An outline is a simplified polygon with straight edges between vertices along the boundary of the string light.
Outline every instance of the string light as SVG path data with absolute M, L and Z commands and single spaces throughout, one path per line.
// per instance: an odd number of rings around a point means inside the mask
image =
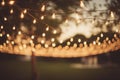
M 77 44 L 75 42 L 73 46 L 75 49 L 77 46 Z
M 46 31 L 49 31 L 49 27 L 46 27 Z
M 7 21 L 7 19 L 8 18 L 4 17 L 4 21 Z
M 80 7 L 84 8 L 85 6 L 83 2 L 84 1 L 80 1 Z
M 85 40 L 83 44 L 86 45 L 87 45 L 87 42 Z
M 44 4 L 41 8 L 41 11 L 44 12 L 45 10 L 45 6 Z
M 100 39 L 100 37 L 97 37 L 97 41 L 101 40 Z
M 110 40 L 108 39 L 110 38 L 106 37 L 106 41 Z
M 114 17 L 114 12 L 113 14 L 112 10 L 110 14 L 113 19 Z
M 55 40 L 55 38 L 51 38 L 51 42 L 54 42 Z
M 18 34 L 21 35 L 21 31 L 18 31 Z
M 26 14 L 27 13 L 27 9 L 24 9 L 23 13 Z
M 42 17 L 39 19 L 43 20 L 44 18 L 44 16 L 40 16 Z
M 10 5 L 14 5 L 15 1 L 14 0 L 10 0 L 9 3 Z
M 55 19 L 56 18 L 56 14 L 54 12 L 52 15 L 52 19 Z
M 48 44 L 45 44 L 45 48 L 48 48 L 49 47 Z
M 32 34 L 31 39 L 34 39 L 36 37 L 33 35 Z
M 37 22 L 35 18 L 33 21 L 33 24 L 37 24 L 35 23 Z
M 16 28 L 14 25 L 12 29 L 15 30 Z
M 1 27 L 2 30 L 4 28 L 2 24 Z
M 102 38 L 104 35 L 101 33 L 101 34 L 100 37 L 99 37 L 97 37 L 97 41 L 95 41 L 93 41 L 94 46 L 96 43 L 98 44 L 97 46 L 96 44 L 96 48 L 98 45 L 101 45 L 103 44 L 100 42 L 98 42 L 100 39 L 101 36 Z M 46 48 L 50 47 L 49 46 L 47 43 L 47 41 L 45 42 L 46 39 L 44 38 L 43 37 L 41 41 L 41 37 L 40 39 L 41 43 L 45 45 L 42 45 Z M 28 13 L 27 12 L 27 9 L 24 9 L 24 11 L 21 7 L 22 13 L 20 14 L 20 18 L 23 19 L 24 18 L 24 14 Z M 80 1 L 80 7 L 82 7 L 82 8 L 86 6 L 84 4 L 83 1 Z M 67 45 L 70 45 L 72 41 L 73 43 L 74 39 L 72 38 L 69 39 L 71 40 L 67 42 Z M 42 4 L 41 11 L 44 12 L 45 11 L 45 7 L 47 6 L 43 5 Z M 36 18 L 32 15 L 31 15 L 34 20 L 33 20 L 33 24 L 35 24 L 37 22 L 36 19 L 33 18 Z M 51 19 L 55 19 L 56 18 L 56 14 L 54 12 L 51 17 L 53 18 Z M 111 44 L 111 40 L 110 42 L 109 37 L 106 38 L 106 43 L 107 41 L 110 45 Z M 9 3 L 11 5 L 13 5 L 15 2 L 16 1 L 10 0 Z M 79 14 L 77 17 L 77 23 L 80 23 Z M 58 31 L 53 29 L 55 28 L 52 28 L 53 32 L 53 34 L 56 34 L 57 32 Z M 113 12 L 110 13 L 110 14 L 113 19 L 114 17 L 115 16 Z M 22 44 L 24 45 L 20 46 L 21 48 L 20 49 L 24 48 L 22 47 L 26 48 L 26 44 Z M 55 38 L 51 38 L 51 40 L 50 45 L 51 43 L 52 42 L 55 42 Z M 11 14 L 14 12 L 12 8 L 10 11 L 10 15 Z M 56 46 L 56 43 L 52 43 L 53 48 L 54 47 Z M 73 46 L 74 47 L 75 47 L 76 49 L 77 45 L 75 42 Z M 47 35 L 44 33 L 42 33 L 42 36 L 44 37 Z M 31 39 L 33 39 L 36 37 L 33 35 L 32 34 Z M 30 42 L 32 45 L 33 43 L 34 45 L 33 40 L 30 40 Z M 41 16 L 40 19 L 43 20 L 44 18 L 44 16 Z M 15 26 L 11 28 L 14 30 L 17 28 Z M 46 27 L 46 31 L 49 31 L 49 27 Z M 8 18 L 4 17 L 4 21 L 7 21 L 7 19 Z M 2 3 L 0 4 L 5 5 L 5 3 L 4 1 L 4 0 L 1 1 L 3 2 L 4 2 L 4 3 Z M 87 45 L 87 42 L 86 41 L 82 44 Z M 68 19 L 67 20 L 66 18 L 65 23 L 68 23 Z M 4 36 L 2 35 L 4 34 L 0 33 L 0 37 Z M 9 43 L 10 41 L 8 40 L 6 40 L 6 43 Z M 21 33 L 21 31 L 18 31 L 19 36 Z M 78 39 L 79 44 L 81 41 L 81 39 Z M 117 34 L 114 34 L 114 37 L 117 37 Z M 14 41 L 11 41 L 11 43 L 12 44 L 14 44 Z M 106 20 L 106 24 L 109 24 L 108 20 L 107 22 Z M 7 37 L 10 37 L 9 33 L 8 35 L 7 33 Z M 62 44 L 63 42 L 61 39 L 60 43 Z M 1 29 L 3 29 L 3 26 L 1 26 Z M 118 29 L 115 31 L 118 32 Z M 95 22 L 94 20 L 93 23 Z M 47 23 L 46 25 L 48 25 Z M 44 44 L 45 43 L 47 44 Z
M 5 36 L 10 37 L 10 35 L 8 34 Z
M 13 14 L 13 9 L 11 9 L 10 12 L 10 14 Z
M 52 43 L 52 47 L 55 47 L 56 45 L 56 43 Z
M 57 30 L 53 30 L 53 34 L 56 34 L 57 32 Z
M 60 44 L 64 43 L 63 42 L 63 40 L 60 40 Z
M 93 41 L 93 44 L 96 45 L 96 41 Z
M 81 39 L 78 39 L 79 44 L 81 41 Z
M 0 37 L 4 36 L 2 35 L 4 34 L 0 33 Z
M 5 5 L 5 1 L 3 0 L 2 0 L 1 5 L 4 6 Z
M 44 33 L 42 33 L 42 37 L 45 37 L 47 35 Z
M 100 41 L 99 43 L 98 41 L 98 45 L 101 45 Z
M 21 12 L 20 18 L 23 19 L 24 18 L 24 14 L 22 13 Z
M 70 38 L 70 41 L 73 42 L 73 38 Z
M 46 42 L 43 40 L 41 40 L 41 43 L 44 44 Z
M 69 46 L 71 44 L 68 40 L 67 45 Z
M 14 41 L 11 41 L 11 44 L 14 45 Z
M 7 45 L 9 42 L 9 40 L 6 40 Z
M 102 38 L 104 36 L 102 32 L 100 35 Z

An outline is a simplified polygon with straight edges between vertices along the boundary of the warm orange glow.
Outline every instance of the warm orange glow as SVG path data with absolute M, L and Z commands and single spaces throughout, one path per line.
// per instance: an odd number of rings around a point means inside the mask
M 20 18 L 23 19 L 24 18 L 24 14 L 22 13 L 21 12 Z
M 15 1 L 14 0 L 10 0 L 9 3 L 10 5 L 14 5 Z
M 13 9 L 11 9 L 10 12 L 10 14 L 13 14 Z
M 1 5 L 4 6 L 5 5 L 5 1 L 3 0 L 2 0 Z
M 42 12 L 46 11 L 45 10 L 45 5 L 43 5 L 41 9 Z
M 7 19 L 8 18 L 4 17 L 4 21 L 7 21 Z
M 33 24 L 36 24 L 36 19 L 34 19 L 33 22 Z

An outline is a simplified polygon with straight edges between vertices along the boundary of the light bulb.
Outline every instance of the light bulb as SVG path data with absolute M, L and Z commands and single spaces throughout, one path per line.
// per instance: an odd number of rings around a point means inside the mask
M 9 3 L 10 5 L 14 5 L 15 1 L 14 0 L 10 0 Z
M 44 4 L 41 8 L 41 11 L 44 12 L 45 10 L 45 6 Z

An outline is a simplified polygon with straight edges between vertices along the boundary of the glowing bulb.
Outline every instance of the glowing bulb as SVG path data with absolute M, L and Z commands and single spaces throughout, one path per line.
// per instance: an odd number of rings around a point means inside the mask
M 11 9 L 10 12 L 10 14 L 13 14 L 13 9 Z
M 9 3 L 10 5 L 14 5 L 15 1 L 14 0 L 10 0 Z
M 14 45 L 14 41 L 11 41 L 11 44 Z
M 33 24 L 36 24 L 36 19 L 34 19 L 33 22 Z
M 83 2 L 84 1 L 80 1 L 80 7 L 84 8 L 85 6 Z
M 24 18 L 24 14 L 22 13 L 21 12 L 20 18 L 23 19 Z
M 55 40 L 55 38 L 51 38 L 51 42 L 54 42 Z
M 21 31 L 18 31 L 18 34 L 21 35 Z
M 42 36 L 45 37 L 47 35 L 44 33 L 42 33 Z
M 43 40 L 41 40 L 41 43 L 44 44 L 46 42 Z
M 49 47 L 48 44 L 43 45 L 46 47 L 44 48 L 48 48 Z
M 4 6 L 5 5 L 5 1 L 3 0 L 2 0 L 1 5 Z
M 44 12 L 45 10 L 45 6 L 44 4 L 41 8 L 41 11 Z
M 100 41 L 99 43 L 98 41 L 98 45 L 101 45 Z
M 54 43 L 52 43 L 52 47 L 55 47 L 57 45 Z
M 60 40 L 61 45 L 63 42 L 63 40 Z
M 97 42 L 93 41 L 93 44 L 96 45 L 96 43 Z
M 23 13 L 26 14 L 27 13 L 27 9 L 24 9 Z
M 87 45 L 87 44 L 86 40 L 83 44 L 86 45 Z
M 44 16 L 40 16 L 42 17 L 39 19 L 43 20 L 44 18 Z
M 46 27 L 46 31 L 49 31 L 49 27 Z
M 100 37 L 97 37 L 97 41 L 101 40 L 100 39 Z
M 55 13 L 52 14 L 52 19 L 55 19 L 56 17 Z
M 79 44 L 81 41 L 81 39 L 78 39 Z
M 73 42 L 73 38 L 71 38 L 70 41 Z
M 108 39 L 110 38 L 106 37 L 106 41 L 110 40 Z
M 113 19 L 114 17 L 114 12 L 113 14 L 112 10 L 110 14 Z
M 55 30 L 53 30 L 53 34 L 56 34 L 58 32 Z
M 77 45 L 75 42 L 73 46 L 74 47 L 75 47 L 76 49 Z
M 7 21 L 7 19 L 8 18 L 4 17 L 4 21 Z
M 69 46 L 71 44 L 68 40 L 67 45 Z
M 104 36 L 101 32 L 100 36 L 103 37 Z
M 33 35 L 32 34 L 31 39 L 34 39 L 36 37 Z
M 7 37 L 10 37 L 9 33 L 8 35 L 7 33 Z
M 3 29 L 4 28 L 2 24 L 1 29 Z
M 2 35 L 4 34 L 0 33 L 0 37 L 4 36 Z
M 7 45 L 9 42 L 7 39 L 6 41 Z
M 15 30 L 16 28 L 14 25 L 12 29 Z

